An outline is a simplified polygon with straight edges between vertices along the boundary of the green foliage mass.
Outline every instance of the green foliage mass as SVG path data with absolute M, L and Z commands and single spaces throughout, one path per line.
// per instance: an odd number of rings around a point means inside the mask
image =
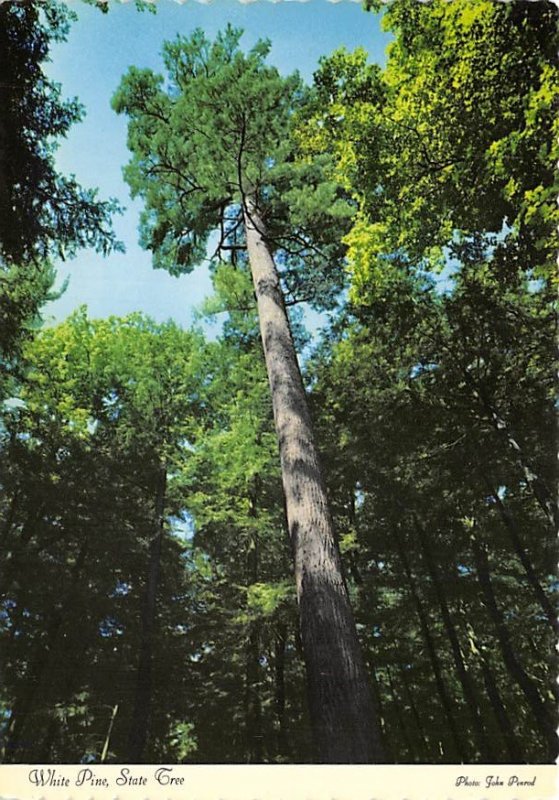
M 24 341 L 33 336 L 39 321 L 38 314 L 40 306 L 47 300 L 55 298 L 52 289 L 55 272 L 48 264 L 32 265 L 24 270 L 17 266 L 9 264 L 0 265 L 0 292 L 2 300 L 0 308 L 0 402 L 9 397 L 15 392 L 19 375 L 19 359 Z
M 141 244 L 153 253 L 154 265 L 176 274 L 190 270 L 204 259 L 211 232 L 220 235 L 216 258 L 244 243 L 242 206 L 249 196 L 259 201 L 267 228 L 267 236 L 288 287 L 320 303 L 333 302 L 335 292 L 343 281 L 341 236 L 347 229 L 355 209 L 333 175 L 327 152 L 311 160 L 298 157 L 296 139 L 289 135 L 300 110 L 307 103 L 309 92 L 296 73 L 285 78 L 265 62 L 271 43 L 261 40 L 246 55 L 239 47 L 242 32 L 229 26 L 211 43 L 200 30 L 163 45 L 166 77 L 133 66 L 125 75 L 113 99 L 114 109 L 129 116 L 128 145 L 133 157 L 124 172 L 133 195 L 143 197 L 145 208 L 141 217 Z
M 553 278 L 557 220 L 556 193 L 558 75 L 555 56 L 557 47 L 557 11 L 553 4 L 498 3 L 464 0 L 448 4 L 441 1 L 422 6 L 403 0 L 391 4 L 384 17 L 384 26 L 395 34 L 394 42 L 389 46 L 387 67 L 381 75 L 376 67 L 368 64 L 364 52 L 350 54 L 340 51 L 324 60 L 316 77 L 319 101 L 301 136 L 310 153 L 334 149 L 340 174 L 359 199 L 361 214 L 348 239 L 356 302 L 377 280 L 383 280 L 385 257 L 396 255 L 428 269 L 440 269 L 471 237 L 482 237 L 488 247 L 504 236 L 522 241 L 526 271 Z

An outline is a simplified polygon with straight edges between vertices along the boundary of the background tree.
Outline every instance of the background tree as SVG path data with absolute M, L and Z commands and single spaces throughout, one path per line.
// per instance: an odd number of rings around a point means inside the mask
M 79 736 L 79 724 L 95 729 L 93 756 L 99 756 L 110 709 L 119 708 L 109 749 L 142 761 L 150 733 L 162 736 L 182 707 L 169 696 L 157 706 L 152 700 L 164 684 L 164 674 L 151 668 L 166 637 L 174 637 L 183 614 L 184 576 L 181 541 L 161 526 L 172 516 L 172 475 L 167 476 L 168 491 L 161 497 L 160 479 L 162 463 L 169 474 L 188 438 L 196 381 L 197 337 L 170 325 L 157 327 L 141 317 L 92 323 L 81 312 L 60 327 L 44 331 L 27 349 L 28 376 L 6 432 L 10 447 L 12 512 L 4 533 L 3 586 L 6 683 L 10 707 L 6 760 L 63 760 L 73 746 L 83 758 L 85 731 Z M 39 715 L 43 715 L 45 739 L 29 739 Z M 77 731 L 67 722 L 81 708 Z M 98 679 L 113 670 L 112 686 Z M 32 464 L 34 479 L 30 481 L 26 469 Z M 132 740 L 123 750 L 123 734 Z M 88 625 L 79 625 L 80 616 L 87 617 Z M 167 651 L 177 651 L 171 640 Z
M 71 126 L 83 117 L 83 109 L 76 100 L 63 101 L 60 86 L 47 78 L 43 66 L 48 60 L 51 43 L 65 40 L 73 14 L 65 3 L 47 0 L 40 3 L 4 2 L 0 8 L 0 104 L 2 111 L 0 123 L 0 290 L 2 299 L 0 315 L 0 399 L 10 395 L 17 373 L 18 355 L 21 344 L 38 323 L 40 307 L 50 298 L 55 273 L 48 260 L 55 256 L 64 258 L 75 255 L 80 248 L 90 246 L 104 253 L 120 247 L 111 228 L 111 215 L 119 209 L 116 201 L 98 201 L 96 190 L 83 189 L 73 177 L 65 177 L 55 167 L 55 153 L 59 139 L 65 136 Z
M 65 4 L 48 0 L 42 3 L 4 2 L 0 10 L 1 29 L 0 60 L 0 103 L 3 110 L 0 133 L 0 254 L 3 262 L 26 263 L 32 258 L 45 259 L 54 254 L 62 257 L 74 254 L 79 247 L 92 246 L 106 253 L 117 243 L 110 226 L 110 217 L 117 207 L 115 201 L 99 202 L 95 190 L 83 190 L 74 179 L 63 176 L 56 170 L 54 159 L 57 139 L 66 135 L 71 125 L 83 118 L 83 109 L 76 100 L 66 101 L 62 99 L 60 86 L 49 80 L 44 73 L 43 64 L 47 61 L 51 42 L 65 41 L 73 14 Z

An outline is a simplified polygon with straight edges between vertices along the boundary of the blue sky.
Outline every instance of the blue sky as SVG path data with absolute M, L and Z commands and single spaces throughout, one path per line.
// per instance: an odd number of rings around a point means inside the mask
M 162 42 L 201 27 L 212 37 L 229 22 L 245 30 L 244 45 L 249 48 L 258 38 L 269 38 L 272 43 L 270 60 L 285 74 L 297 69 L 309 82 L 320 57 L 343 45 L 349 49 L 364 45 L 373 61 L 383 63 L 388 36 L 381 32 L 378 17 L 362 10 L 360 4 L 346 0 L 336 3 L 319 0 L 274 3 L 263 0 L 244 4 L 236 0 L 215 0 L 210 5 L 189 0 L 182 5 L 171 0 L 159 0 L 156 14 L 138 12 L 132 3 L 112 3 L 107 15 L 76 0 L 71 0 L 70 5 L 78 15 L 66 42 L 53 46 L 48 75 L 61 83 L 65 97 L 78 97 L 86 109 L 86 120 L 72 128 L 67 139 L 62 142 L 57 154 L 57 166 L 65 174 L 75 174 L 81 185 L 99 188 L 100 198 L 115 197 L 126 207 L 125 215 L 115 218 L 115 231 L 126 247 L 126 254 L 115 254 L 107 258 L 84 250 L 74 261 L 58 264 L 59 284 L 69 277 L 69 286 L 62 297 L 45 307 L 45 318 L 53 322 L 63 319 L 80 304 L 87 303 L 91 316 L 101 317 L 141 310 L 160 322 L 172 318 L 185 327 L 192 322 L 192 310 L 212 290 L 207 269 L 200 267 L 190 275 L 175 279 L 162 271 L 152 269 L 150 254 L 142 251 L 137 242 L 137 228 L 141 202 L 130 200 L 127 186 L 122 179 L 122 166 L 129 160 L 126 145 L 126 119 L 115 114 L 110 107 L 110 100 L 123 73 L 132 65 L 162 70 L 160 55 Z

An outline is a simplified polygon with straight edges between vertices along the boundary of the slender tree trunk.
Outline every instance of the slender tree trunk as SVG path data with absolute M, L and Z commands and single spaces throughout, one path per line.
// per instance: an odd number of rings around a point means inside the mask
M 112 732 L 117 714 L 118 713 L 119 705 L 115 704 L 112 709 L 106 736 L 104 741 L 103 746 L 100 757 L 100 763 L 105 763 L 109 753 L 110 743 Z
M 515 460 L 529 487 L 554 531 L 559 530 L 559 509 L 542 477 L 535 472 L 517 438 L 506 421 L 466 370 L 464 370 L 463 374 L 474 395 L 478 400 L 491 424 L 497 433 L 503 440 L 512 452 Z
M 436 563 L 433 556 L 428 538 L 421 524 L 414 514 L 414 523 L 420 539 L 430 577 L 434 586 L 444 625 L 454 657 L 457 672 L 472 722 L 475 736 L 480 752 L 481 758 L 488 763 L 494 762 L 494 750 L 485 728 L 474 685 L 466 665 L 454 623 L 451 616 Z
M 391 670 L 388 664 L 385 667 L 385 671 L 387 675 L 390 692 L 394 707 L 396 719 L 401 733 L 401 737 L 405 745 L 408 756 L 408 763 L 413 763 L 415 760 L 415 755 L 414 748 L 410 739 L 406 724 L 402 714 L 402 704 L 396 692 Z
M 283 760 L 287 758 L 289 754 L 289 750 L 287 741 L 286 718 L 285 668 L 285 652 L 287 636 L 287 626 L 283 623 L 279 623 L 275 638 L 274 655 L 274 676 L 275 680 L 274 705 L 277 729 L 277 752 L 279 757 Z
M 162 464 L 158 473 L 154 509 L 154 533 L 149 545 L 148 565 L 146 583 L 142 600 L 141 615 L 141 637 L 134 705 L 128 742 L 128 762 L 133 763 L 143 763 L 145 746 L 148 738 L 151 714 L 153 637 L 156 615 L 156 600 L 159 583 L 161 555 L 164 527 L 167 477 L 166 466 Z
M 535 573 L 529 556 L 522 542 L 520 534 L 514 517 L 506 505 L 501 499 L 493 486 L 487 478 L 483 475 L 485 484 L 490 492 L 497 507 L 504 525 L 508 533 L 516 553 L 525 570 L 528 581 L 533 590 L 535 595 L 539 602 L 545 615 L 554 631 L 559 633 L 559 624 L 556 612 L 551 603 Z
M 429 622 L 417 588 L 415 578 L 411 569 L 399 531 L 395 530 L 395 538 L 397 549 L 407 577 L 409 590 L 415 606 L 432 669 L 441 702 L 451 735 L 451 755 L 455 755 L 458 762 L 465 762 L 467 749 L 459 733 L 453 710 L 454 705 L 448 693 L 443 676 L 444 669 L 441 664 L 433 638 L 431 634 Z
M 260 675 L 259 654 L 260 638 L 257 623 L 252 622 L 246 646 L 245 675 L 245 718 L 246 740 L 246 755 L 248 763 L 262 763 L 263 757 L 262 714 L 260 695 Z
M 375 666 L 369 658 L 367 662 L 371 677 L 371 684 L 374 700 L 378 711 L 381 734 L 384 751 L 386 755 L 387 761 L 392 762 L 395 760 L 392 746 L 390 741 L 386 723 L 383 697 L 383 693 L 381 689 L 381 683 L 379 680 Z
M 294 553 L 295 575 L 307 676 L 310 712 L 318 759 L 325 763 L 357 763 L 380 762 L 384 760 L 377 717 L 346 588 L 343 578 L 340 558 L 315 444 L 305 391 L 303 386 L 277 271 L 267 242 L 262 220 L 255 205 L 249 202 L 244 211 L 247 246 L 257 301 L 261 334 L 270 387 L 279 447 L 290 537 Z
M 250 621 L 245 653 L 245 724 L 246 754 L 248 763 L 262 763 L 263 757 L 262 712 L 260 694 L 260 638 L 259 625 L 257 621 Z M 247 554 L 247 587 L 253 585 L 258 582 L 259 574 L 259 541 L 258 532 L 254 530 Z M 259 480 L 257 474 L 254 479 L 254 484 L 250 499 L 249 516 L 256 521 L 259 487 Z
M 424 758 L 427 763 L 429 760 L 429 747 L 426 735 L 422 725 L 421 718 L 416 706 L 406 671 L 404 665 L 400 664 L 399 669 L 405 696 L 415 722 L 418 734 L 418 741 L 421 745 L 419 755 Z
M 497 604 L 489 569 L 487 554 L 484 547 L 476 538 L 472 536 L 472 547 L 478 576 L 485 600 L 486 607 L 494 626 L 505 664 L 511 676 L 521 689 L 532 712 L 539 728 L 547 744 L 549 755 L 552 760 L 557 756 L 557 748 L 558 742 L 555 730 L 557 724 L 542 700 L 535 684 L 525 671 L 517 657 L 511 642 L 507 626 L 502 613 Z
M 472 631 L 473 642 L 476 650 L 479 655 L 480 663 L 487 694 L 491 703 L 507 752 L 507 762 L 514 763 L 523 763 L 527 760 L 523 757 L 521 746 L 515 734 L 513 726 L 504 703 L 492 670 L 490 663 L 480 644 Z

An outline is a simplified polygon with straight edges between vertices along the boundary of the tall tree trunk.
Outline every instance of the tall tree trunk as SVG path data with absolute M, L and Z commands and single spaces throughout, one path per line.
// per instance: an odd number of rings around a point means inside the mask
M 491 578 L 486 550 L 476 537 L 472 537 L 472 548 L 478 576 L 485 601 L 486 608 L 493 623 L 505 665 L 513 679 L 522 691 L 531 710 L 547 745 L 550 758 L 554 760 L 557 755 L 558 738 L 555 731 L 556 727 L 556 722 L 542 700 L 536 685 L 523 668 L 515 653 L 504 617 L 497 603 Z
M 443 676 L 444 670 L 438 655 L 434 640 L 431 634 L 429 621 L 418 592 L 415 579 L 399 532 L 395 529 L 395 540 L 399 556 L 401 560 L 407 577 L 409 590 L 414 603 L 433 672 L 440 699 L 451 735 L 451 755 L 457 756 L 454 760 L 463 763 L 466 759 L 467 749 L 459 733 L 453 710 L 454 705 L 448 693 Z
M 324 763 L 368 763 L 384 761 L 377 715 L 370 689 L 342 571 L 341 562 L 314 439 L 307 400 L 300 373 L 278 275 L 266 237 L 263 222 L 254 203 L 248 202 L 244 210 L 247 247 L 257 301 L 261 335 L 269 381 L 279 447 L 289 531 L 294 555 L 296 584 L 307 677 L 310 713 L 318 759 Z
M 161 553 L 164 530 L 167 473 L 165 464 L 161 464 L 158 471 L 154 508 L 154 533 L 149 544 L 147 576 L 141 607 L 141 637 L 134 705 L 128 742 L 128 762 L 133 763 L 143 763 L 144 752 L 149 732 L 151 713 L 152 687 L 152 667 L 153 637 L 156 614 L 156 599 L 159 582 Z
M 550 600 L 537 577 L 528 554 L 524 546 L 514 517 L 506 505 L 501 499 L 491 482 L 484 474 L 484 481 L 498 509 L 504 525 L 508 533 L 516 553 L 525 571 L 528 581 L 546 616 L 555 633 L 559 632 L 559 624 L 556 612 Z
M 414 521 L 424 553 L 427 566 L 435 591 L 439 605 L 443 622 L 451 647 L 459 679 L 472 722 L 475 736 L 482 759 L 488 763 L 495 762 L 494 750 L 485 728 L 473 681 L 466 665 L 454 623 L 451 616 L 436 563 L 434 559 L 429 541 L 424 529 L 415 514 Z

